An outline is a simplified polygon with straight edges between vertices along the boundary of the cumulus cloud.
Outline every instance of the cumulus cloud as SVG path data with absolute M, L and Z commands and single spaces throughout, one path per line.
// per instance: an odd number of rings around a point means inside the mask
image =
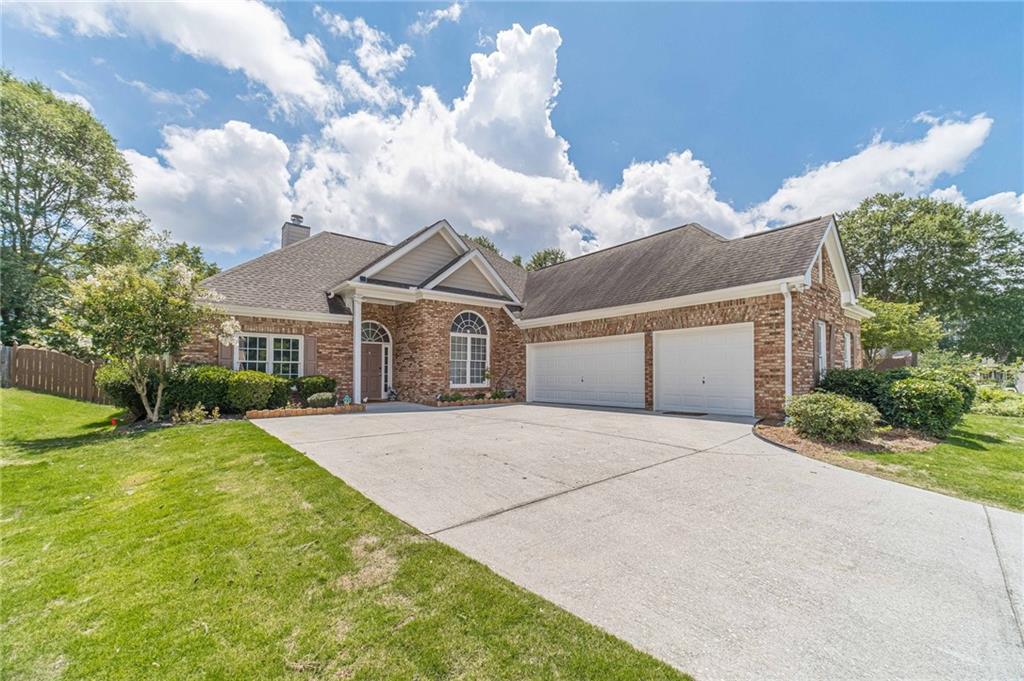
M 87 36 L 122 36 L 135 33 L 168 43 L 186 55 L 244 73 L 249 80 L 264 86 L 270 93 L 276 108 L 290 115 L 302 108 L 322 117 L 336 102 L 336 93 L 324 82 L 320 72 L 327 64 L 325 52 L 315 37 L 308 35 L 301 40 L 293 37 L 279 12 L 255 0 L 236 0 L 220 2 L 149 3 L 145 2 L 110 3 L 90 2 L 8 3 L 8 11 L 24 24 L 46 35 L 56 35 L 67 25 L 76 34 Z
M 1015 229 L 1024 231 L 1024 193 L 1018 194 L 1011 191 L 997 193 L 972 202 L 968 201 L 960 189 L 955 184 L 947 187 L 934 190 L 928 195 L 933 198 L 948 201 L 976 210 L 996 213 L 1004 217 L 1006 224 Z
M 272 134 L 260 131 L 243 122 L 231 121 L 220 128 L 199 130 L 172 126 L 162 128 L 163 144 L 154 158 L 128 149 L 124 153 L 134 172 L 138 207 L 150 217 L 156 228 L 170 230 L 174 236 L 213 250 L 228 252 L 262 246 L 275 237 L 279 221 L 290 212 L 289 150 L 283 142 Z
M 959 173 L 973 153 L 984 144 L 994 120 L 984 115 L 977 115 L 968 120 L 945 119 L 919 114 L 915 119 L 930 126 L 922 138 L 899 143 L 882 140 L 878 135 L 864 150 L 842 160 L 830 162 L 809 170 L 799 176 L 786 179 L 781 187 L 766 201 L 755 207 L 748 215 L 751 222 L 759 226 L 784 223 L 831 212 L 853 208 L 865 197 L 881 192 L 902 192 L 914 195 L 928 191 L 939 177 Z
M 427 35 L 439 26 L 443 22 L 447 22 L 458 23 L 465 5 L 459 2 L 455 2 L 446 8 L 429 11 L 419 11 L 417 20 L 409 27 L 409 31 L 414 34 L 421 35 Z

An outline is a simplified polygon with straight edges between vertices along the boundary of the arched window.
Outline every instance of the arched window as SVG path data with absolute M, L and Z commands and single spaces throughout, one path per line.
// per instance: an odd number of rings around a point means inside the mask
M 390 343 L 390 336 L 386 328 L 382 325 L 373 321 L 368 321 L 362 323 L 362 342 Z
M 484 387 L 488 385 L 487 371 L 489 358 L 488 327 L 480 315 L 467 311 L 459 314 L 453 321 L 450 331 L 450 387 Z

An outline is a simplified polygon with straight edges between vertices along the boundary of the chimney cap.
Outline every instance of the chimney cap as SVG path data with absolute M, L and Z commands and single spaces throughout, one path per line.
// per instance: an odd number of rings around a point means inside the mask
M 292 214 L 290 217 L 290 223 L 298 225 L 302 225 L 303 221 L 303 216 L 300 214 Z

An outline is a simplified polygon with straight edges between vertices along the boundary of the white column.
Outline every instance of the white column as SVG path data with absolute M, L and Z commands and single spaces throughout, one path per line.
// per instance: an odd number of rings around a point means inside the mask
M 362 402 L 361 389 L 361 334 L 362 296 L 358 295 L 354 295 L 352 308 L 353 316 L 352 324 L 353 328 L 353 393 L 352 395 L 354 403 L 358 404 Z
M 784 351 L 785 393 L 786 399 L 792 395 L 792 299 L 788 284 L 782 284 L 781 288 L 784 299 Z

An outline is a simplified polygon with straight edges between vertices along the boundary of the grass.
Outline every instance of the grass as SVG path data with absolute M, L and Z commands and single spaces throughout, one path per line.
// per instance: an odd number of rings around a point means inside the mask
M 414 531 L 292 449 L 244 421 L 156 429 L 130 434 L 111 432 L 112 408 L 16 390 L 0 393 L 2 448 L 2 578 L 0 612 L 4 679 L 270 678 L 623 679 L 687 678 L 658 661 L 513 584 L 457 552 Z
M 925 451 L 881 453 L 873 452 L 849 452 L 845 455 L 858 460 L 875 462 L 884 466 L 885 477 L 917 486 L 1024 512 L 1024 419 L 984 415 L 972 413 L 966 415 L 956 429 L 940 444 Z

